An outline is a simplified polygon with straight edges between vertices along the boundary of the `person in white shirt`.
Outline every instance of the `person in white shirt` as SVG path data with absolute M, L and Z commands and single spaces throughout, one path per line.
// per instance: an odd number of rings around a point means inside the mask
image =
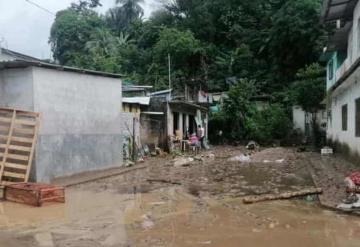
M 204 141 L 205 133 L 205 129 L 200 125 L 198 125 L 197 134 L 198 137 L 201 144 L 201 147 L 204 147 Z

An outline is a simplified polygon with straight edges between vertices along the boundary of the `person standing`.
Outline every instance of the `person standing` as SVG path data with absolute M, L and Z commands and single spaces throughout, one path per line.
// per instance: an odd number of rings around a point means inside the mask
M 198 137 L 202 148 L 203 146 L 204 148 L 204 141 L 205 133 L 205 129 L 200 125 L 198 125 L 197 134 Z

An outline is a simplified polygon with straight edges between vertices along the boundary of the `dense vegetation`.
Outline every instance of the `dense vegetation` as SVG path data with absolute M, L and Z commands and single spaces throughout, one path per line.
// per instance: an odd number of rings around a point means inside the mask
M 55 60 L 61 64 L 124 74 L 128 80 L 141 84 L 151 84 L 157 89 L 165 89 L 168 84 L 168 55 L 171 56 L 171 75 L 174 87 L 181 87 L 185 81 L 194 80 L 206 86 L 209 91 L 230 91 L 229 98 L 224 104 L 223 111 L 213 118 L 231 122 L 229 132 L 233 138 L 254 138 L 260 140 L 284 137 L 289 127 L 287 116 L 288 111 L 286 107 L 294 103 L 302 105 L 304 100 L 300 95 L 306 93 L 310 84 L 311 90 L 316 90 L 314 97 L 316 101 L 324 89 L 324 79 L 317 80 L 322 69 L 317 65 L 311 65 L 320 72 L 311 74 L 309 66 L 318 60 L 324 41 L 324 30 L 319 21 L 319 14 L 322 0 L 254 0 L 250 1 L 228 0 L 182 0 L 162 1 L 162 8 L 153 13 L 147 20 L 143 18 L 142 0 L 115 0 L 113 8 L 109 9 L 105 15 L 100 15 L 93 9 L 100 4 L 99 0 L 88 0 L 75 3 L 65 10 L 58 12 L 51 30 L 50 40 Z M 252 103 L 252 95 L 271 95 L 271 109 L 267 112 L 257 112 Z M 318 102 L 309 102 L 311 110 L 318 107 Z

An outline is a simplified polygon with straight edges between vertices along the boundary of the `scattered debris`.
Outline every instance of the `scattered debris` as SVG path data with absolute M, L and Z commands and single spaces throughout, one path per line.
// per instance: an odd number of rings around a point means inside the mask
M 206 156 L 210 159 L 215 159 L 215 154 L 211 153 Z
M 194 160 L 203 162 L 204 160 L 205 159 L 201 156 L 198 155 L 194 157 Z
M 259 149 L 259 145 L 254 141 L 250 141 L 246 146 L 246 149 L 251 150 L 258 150 Z
M 205 241 L 203 242 L 199 242 L 199 244 L 206 245 L 208 245 L 212 243 L 212 241 Z
M 306 151 L 306 147 L 305 146 L 301 146 L 297 148 L 297 152 L 305 152 Z
M 315 194 L 320 194 L 322 193 L 322 189 L 320 188 L 312 188 L 310 189 L 306 189 L 294 192 L 288 192 L 277 194 L 268 194 L 256 196 L 248 196 L 244 198 L 243 197 L 243 202 L 248 204 L 250 203 L 254 203 L 258 202 L 271 200 L 288 199 L 295 197 L 302 196 L 310 195 Z
M 249 162 L 251 161 L 250 156 L 242 154 L 239 155 L 231 158 L 230 157 L 229 161 L 234 162 Z
M 141 217 L 145 220 L 142 223 L 142 227 L 146 230 L 148 230 L 154 227 L 155 224 L 154 223 L 151 219 L 149 215 L 146 214 Z
M 125 163 L 125 167 L 132 167 L 135 163 L 130 160 L 127 160 Z
M 155 182 L 160 183 L 166 183 L 176 185 L 181 185 L 181 183 L 176 181 L 169 180 L 163 179 L 147 179 L 147 181 L 151 183 Z
M 321 154 L 324 155 L 329 155 L 333 154 L 333 149 L 330 147 L 326 147 L 328 146 L 324 147 L 321 149 Z
M 183 157 L 177 157 L 179 158 L 175 158 L 174 161 L 174 166 L 177 167 L 190 165 L 190 163 L 194 161 L 194 158 L 188 157 L 187 158 Z

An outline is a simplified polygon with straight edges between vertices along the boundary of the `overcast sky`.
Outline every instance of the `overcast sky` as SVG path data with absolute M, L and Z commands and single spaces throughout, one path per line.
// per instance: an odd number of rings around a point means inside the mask
M 51 56 L 50 48 L 48 42 L 49 35 L 51 26 L 54 20 L 54 16 L 29 3 L 25 0 L 0 0 L 0 38 L 1 46 L 22 53 L 44 59 Z M 33 2 L 38 4 L 54 13 L 69 6 L 74 0 L 30 0 Z M 145 11 L 145 17 L 149 16 L 151 12 L 156 8 L 156 0 L 145 0 L 143 7 Z M 103 12 L 114 5 L 115 0 L 101 0 L 103 7 L 97 11 Z

